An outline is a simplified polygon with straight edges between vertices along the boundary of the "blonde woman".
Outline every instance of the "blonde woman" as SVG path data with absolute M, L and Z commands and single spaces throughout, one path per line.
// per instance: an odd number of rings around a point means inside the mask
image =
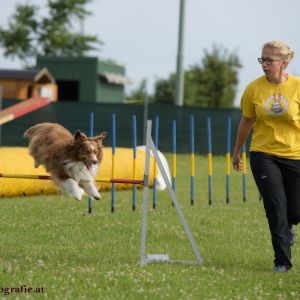
M 241 149 L 248 135 L 251 128 L 253 128 L 250 150 L 250 165 L 256 184 L 263 199 L 264 206 L 269 225 L 275 257 L 274 262 L 274 272 L 286 272 L 292 267 L 291 258 L 291 247 L 294 243 L 294 235 L 293 225 L 300 223 L 300 79 L 286 72 L 286 68 L 295 54 L 286 44 L 280 41 L 272 41 L 263 45 L 261 57 L 257 58 L 262 67 L 264 75 L 251 82 L 246 88 L 241 99 L 242 116 L 238 130 L 232 163 L 235 170 L 242 171 L 240 156 Z

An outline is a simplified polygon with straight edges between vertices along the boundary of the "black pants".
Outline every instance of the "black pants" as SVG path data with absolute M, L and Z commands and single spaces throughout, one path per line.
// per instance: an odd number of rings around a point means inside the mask
M 272 243 L 275 254 L 274 262 L 276 266 L 281 265 L 292 266 L 291 261 L 291 251 L 289 242 L 290 236 L 289 226 L 300 223 L 300 160 L 294 160 L 277 157 L 259 152 L 250 152 L 250 163 L 252 171 L 256 184 L 263 199 L 264 206 L 272 238 Z

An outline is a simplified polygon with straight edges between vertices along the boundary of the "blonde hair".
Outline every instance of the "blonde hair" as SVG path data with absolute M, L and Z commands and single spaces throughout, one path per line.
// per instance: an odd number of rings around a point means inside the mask
M 279 56 L 280 56 L 285 60 L 289 62 L 291 61 L 294 56 L 294 51 L 285 43 L 281 41 L 274 40 L 264 44 L 262 49 L 267 48 L 271 48 L 278 52 Z

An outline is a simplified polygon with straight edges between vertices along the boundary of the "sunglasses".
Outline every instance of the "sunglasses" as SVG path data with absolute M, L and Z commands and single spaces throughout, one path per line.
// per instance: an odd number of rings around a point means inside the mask
M 282 61 L 282 59 L 278 59 L 266 58 L 260 57 L 259 56 L 258 61 L 261 65 L 265 63 L 268 65 L 270 65 L 275 61 Z

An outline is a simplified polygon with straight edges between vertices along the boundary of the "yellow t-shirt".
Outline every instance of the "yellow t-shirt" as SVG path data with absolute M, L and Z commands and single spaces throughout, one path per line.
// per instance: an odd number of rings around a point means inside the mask
M 300 78 L 289 75 L 287 81 L 281 84 L 271 84 L 263 75 L 250 83 L 245 90 L 241 100 L 241 106 L 244 117 L 256 117 L 253 127 L 253 133 L 251 142 L 250 151 L 255 151 L 262 152 L 281 157 L 292 159 L 300 159 Z

